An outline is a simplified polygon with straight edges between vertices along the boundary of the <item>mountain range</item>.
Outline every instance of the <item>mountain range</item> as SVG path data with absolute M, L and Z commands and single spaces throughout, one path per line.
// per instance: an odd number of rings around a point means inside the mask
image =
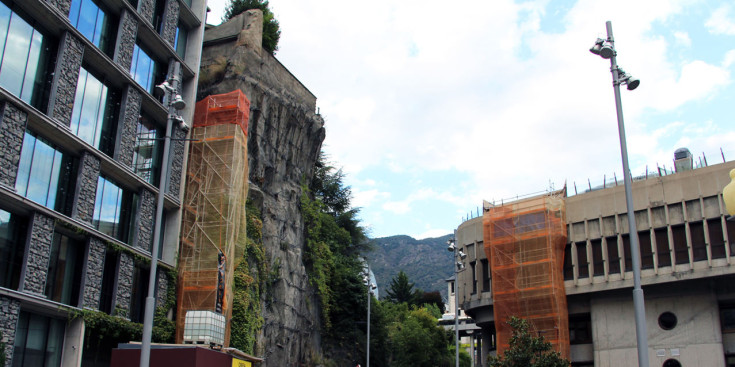
M 391 281 L 401 270 L 407 274 L 409 281 L 415 284 L 415 289 L 420 289 L 426 292 L 439 291 L 446 301 L 447 289 L 446 279 L 452 276 L 453 262 L 452 258 L 453 254 L 447 250 L 447 240 L 452 236 L 448 234 L 444 236 L 418 240 L 406 235 L 400 235 L 371 239 L 372 250 L 366 257 L 376 279 L 380 297 L 385 299 Z

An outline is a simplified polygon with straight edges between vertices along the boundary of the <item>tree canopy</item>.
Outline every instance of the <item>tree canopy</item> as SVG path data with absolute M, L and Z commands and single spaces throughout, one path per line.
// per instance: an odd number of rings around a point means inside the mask
M 263 26 L 262 47 L 272 54 L 278 50 L 278 44 L 281 32 L 279 22 L 275 19 L 274 15 L 269 8 L 269 0 L 230 0 L 225 10 L 223 21 L 226 21 L 248 10 L 255 9 L 260 9 L 263 13 Z
M 417 303 L 419 296 L 419 292 L 414 289 L 414 283 L 411 283 L 406 273 L 401 270 L 392 280 L 387 291 L 387 299 L 394 303 L 406 303 L 409 305 L 413 305 Z
M 488 359 L 488 367 L 570 367 L 570 362 L 562 358 L 559 353 L 552 350 L 552 345 L 541 336 L 537 337 L 532 335 L 529 331 L 530 326 L 527 320 L 522 319 L 515 317 L 511 317 L 508 323 L 513 330 L 509 343 L 509 348 L 504 352 L 502 356 L 490 356 Z

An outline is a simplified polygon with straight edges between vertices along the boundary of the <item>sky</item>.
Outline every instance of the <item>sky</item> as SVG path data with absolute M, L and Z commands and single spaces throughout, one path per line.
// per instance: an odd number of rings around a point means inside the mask
M 568 1 L 546 0 L 468 0 L 461 2 L 426 0 L 375 0 L 368 2 L 336 0 L 270 0 L 270 7 L 282 30 L 276 58 L 317 97 L 317 107 L 325 120 L 326 136 L 323 147 L 333 165 L 342 168 L 353 194 L 352 205 L 360 208 L 360 219 L 373 238 L 404 234 L 419 239 L 449 234 L 466 219 L 477 216 L 484 200 L 497 203 L 566 186 L 571 195 L 589 185 L 601 184 L 605 178 L 622 177 L 623 173 L 610 62 L 588 51 L 598 37 L 606 38 L 606 21 L 612 21 L 618 65 L 642 83 L 635 91 L 621 90 L 630 167 L 635 176 L 660 167 L 672 170 L 674 150 L 686 146 L 698 162 L 705 159 L 711 165 L 735 159 L 735 122 L 729 107 L 735 106 L 735 5 L 732 1 L 682 0 L 590 0 Z M 209 0 L 209 23 L 219 24 L 227 0 Z

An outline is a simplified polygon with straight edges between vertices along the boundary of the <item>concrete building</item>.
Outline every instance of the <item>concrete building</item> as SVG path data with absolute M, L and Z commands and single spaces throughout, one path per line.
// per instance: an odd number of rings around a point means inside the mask
M 0 333 L 6 356 L 5 366 L 52 366 L 105 365 L 109 363 L 109 348 L 81 316 L 83 310 L 119 316 L 133 322 L 142 322 L 155 226 L 163 228 L 157 290 L 158 307 L 165 306 L 169 281 L 166 269 L 174 269 L 181 221 L 182 179 L 186 163 L 186 127 L 175 126 L 168 173 L 161 168 L 163 139 L 168 113 L 159 96 L 153 94 L 154 87 L 172 76 L 174 62 L 181 62 L 181 94 L 188 107 L 180 112 L 185 121 L 192 120 L 206 11 L 206 0 L 0 0 L 0 187 Z M 164 220 L 154 223 L 159 180 L 164 174 L 170 177 L 165 191 Z
M 728 221 L 722 198 L 722 188 L 730 182 L 728 172 L 735 167 L 734 161 L 691 170 L 691 162 L 674 174 L 644 178 L 634 181 L 632 187 L 637 229 L 641 251 L 641 276 L 645 299 L 650 366 L 735 366 L 735 266 L 735 222 Z M 633 277 L 624 188 L 622 183 L 564 198 L 567 237 L 562 266 L 555 270 L 562 276 L 566 298 L 565 316 L 568 322 L 569 355 L 573 366 L 637 366 L 636 336 L 632 295 Z M 498 301 L 493 291 L 493 269 L 487 256 L 488 236 L 483 216 L 464 221 L 457 229 L 457 244 L 467 255 L 468 271 L 459 273 L 459 305 L 482 328 L 480 365 L 484 365 L 487 355 L 496 351 L 496 310 Z

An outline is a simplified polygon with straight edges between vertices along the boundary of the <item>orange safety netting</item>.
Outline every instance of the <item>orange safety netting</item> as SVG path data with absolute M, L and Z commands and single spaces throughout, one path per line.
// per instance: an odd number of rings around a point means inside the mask
M 563 274 L 563 260 L 566 235 L 565 209 L 562 190 L 554 193 L 493 207 L 485 212 L 483 221 L 484 233 L 484 249 L 491 265 L 494 316 L 497 335 L 497 352 L 499 356 L 507 349 L 512 330 L 507 322 L 512 315 L 529 321 L 531 332 L 536 336 L 543 336 L 565 358 L 569 358 L 569 341 L 568 316 Z
M 250 102 L 244 94 L 239 89 L 235 91 L 223 94 L 209 96 L 196 103 L 193 126 L 198 127 L 225 124 L 238 124 L 242 129 L 243 132 L 247 137 Z
M 195 119 L 191 135 L 183 209 L 179 257 L 179 281 L 176 329 L 176 343 L 182 343 L 186 311 L 218 311 L 221 305 L 221 312 L 226 318 L 225 346 L 229 345 L 233 277 L 235 268 L 242 257 L 246 239 L 245 209 L 248 187 L 247 128 L 248 110 L 241 107 L 249 106 L 249 102 L 239 90 L 228 94 L 207 97 L 196 104 Z M 237 101 L 237 108 L 223 108 L 230 105 L 217 103 L 223 101 Z M 218 273 L 222 255 L 224 255 L 224 278 Z

